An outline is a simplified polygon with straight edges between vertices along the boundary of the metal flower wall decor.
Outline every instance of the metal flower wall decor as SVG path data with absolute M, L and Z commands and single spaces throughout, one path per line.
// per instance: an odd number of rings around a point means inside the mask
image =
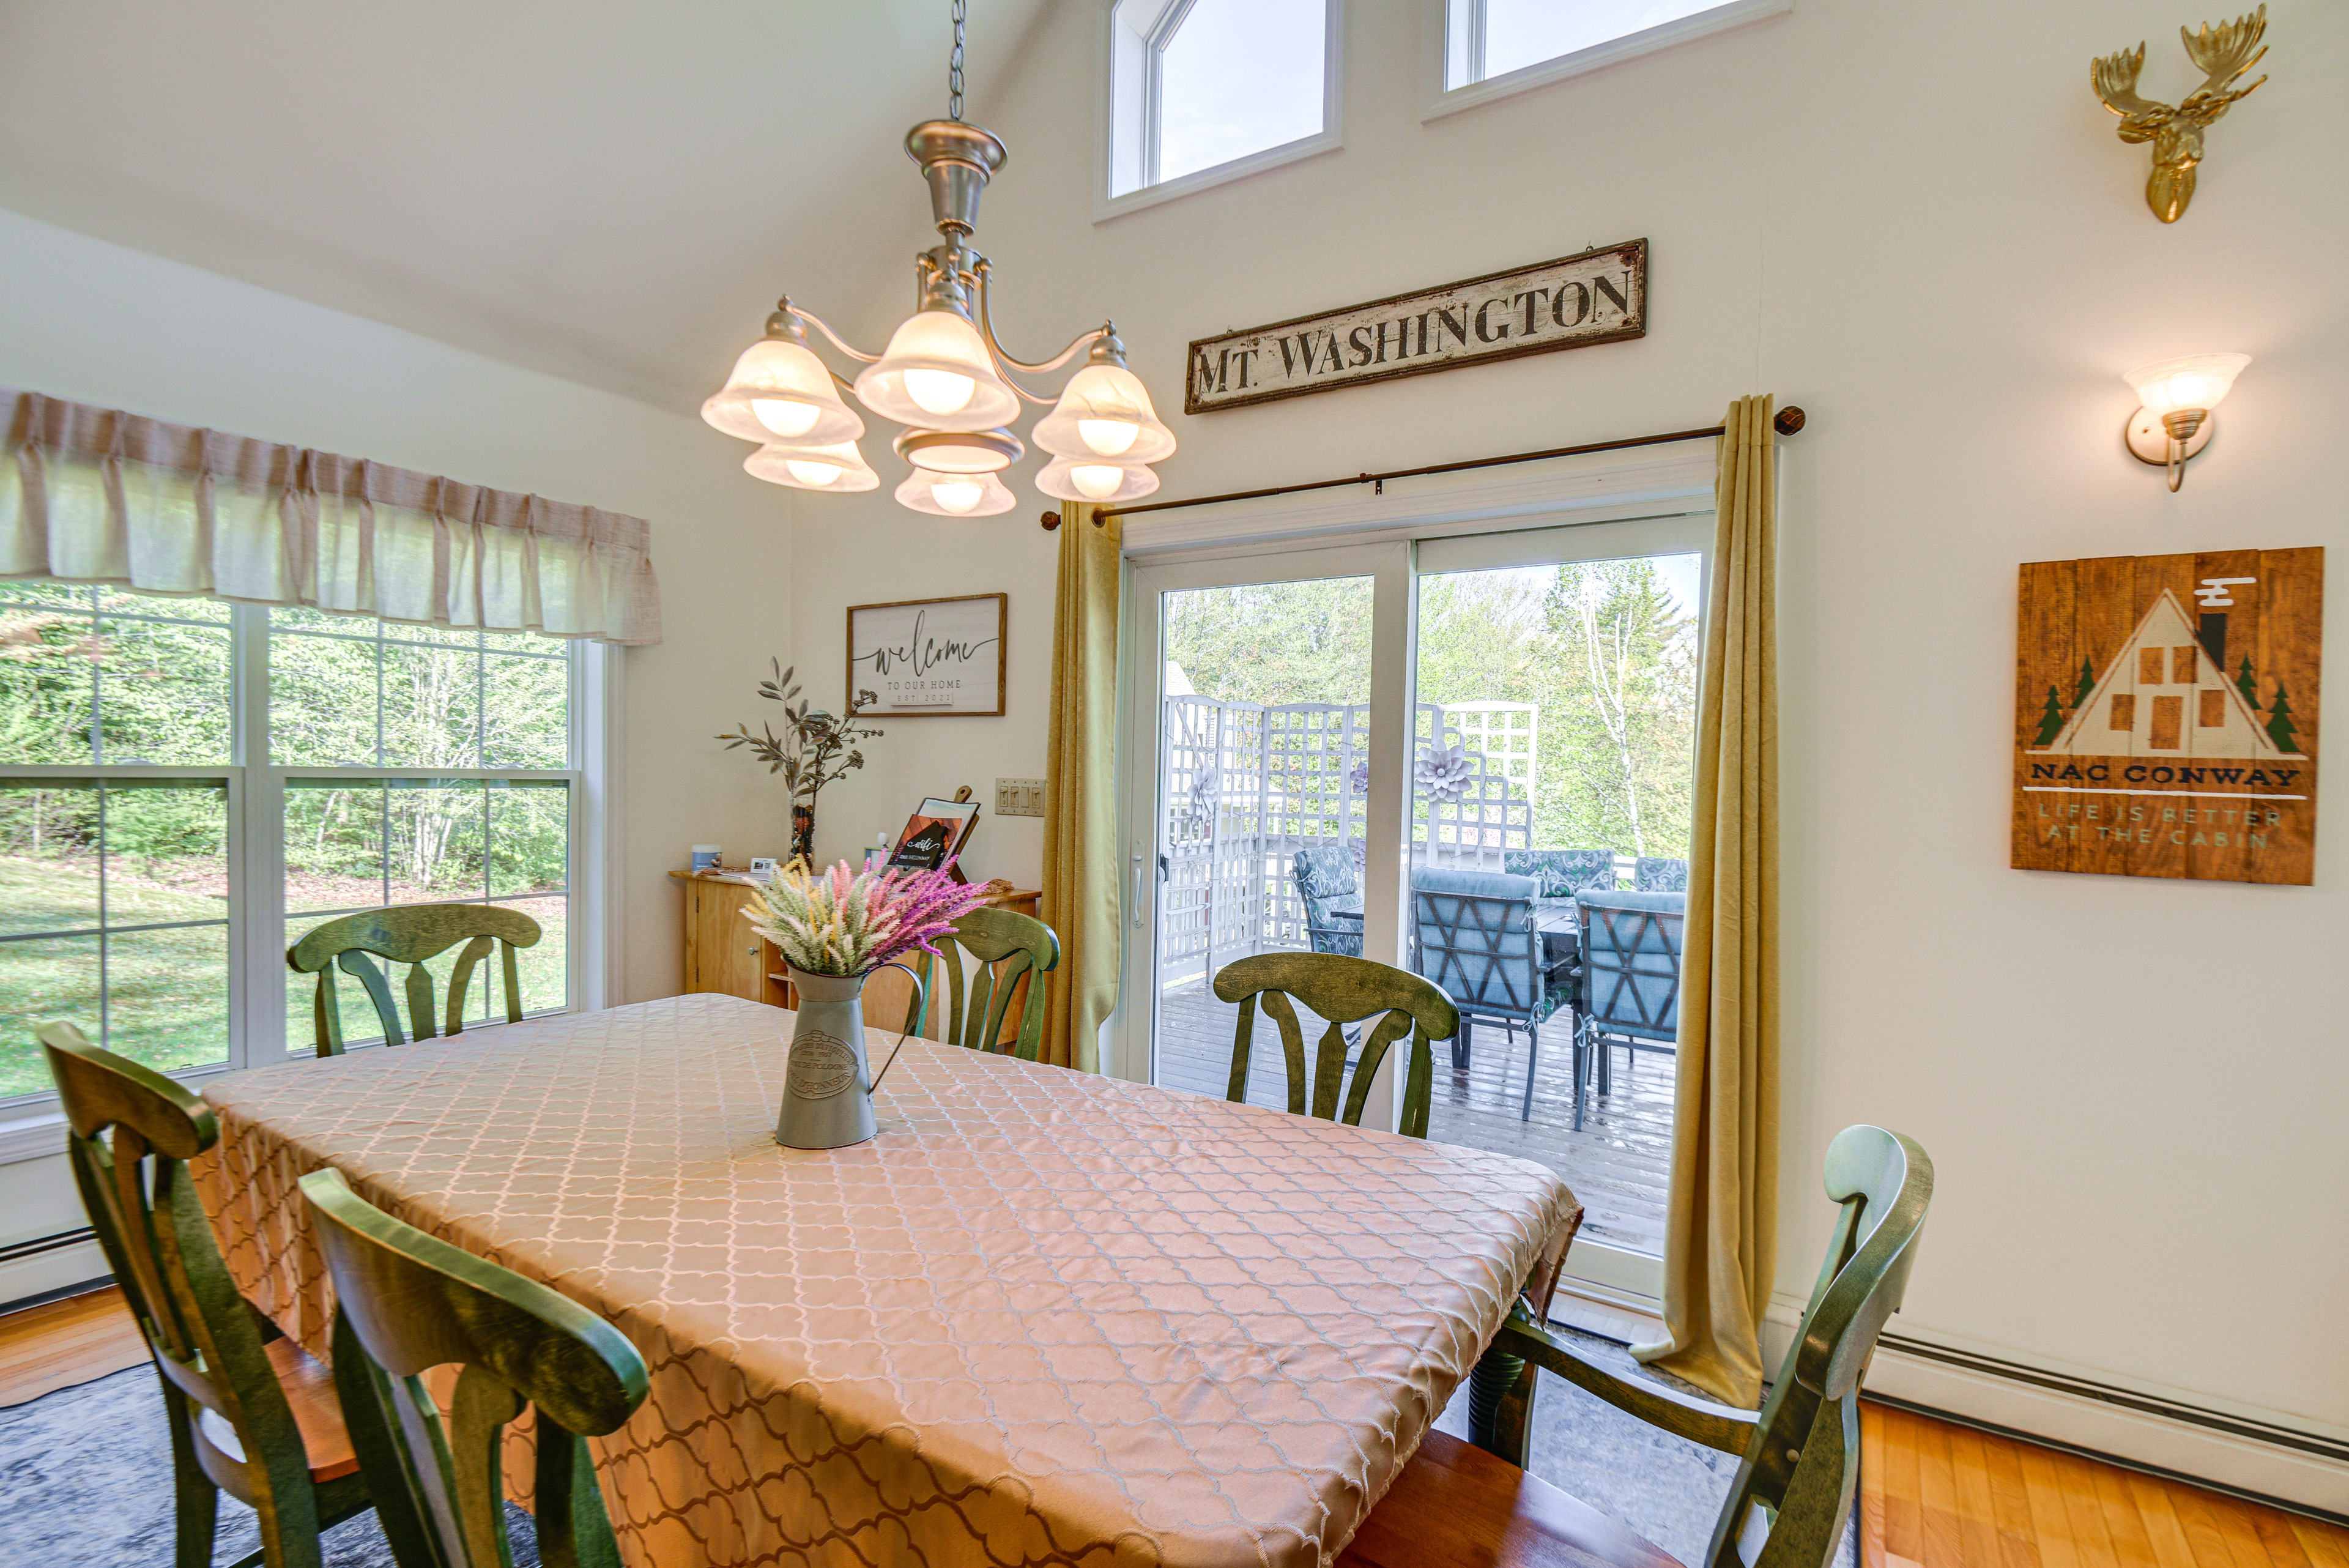
M 2188 57 L 2205 75 L 2205 82 L 2175 106 L 2142 98 L 2136 89 L 2147 50 L 2144 44 L 2092 60 L 2091 85 L 2105 107 L 2122 120 L 2116 133 L 2125 144 L 2152 143 L 2153 168 L 2146 189 L 2148 206 L 2162 223 L 2172 223 L 2184 213 L 2195 190 L 2198 166 L 2204 155 L 2204 130 L 2269 78 L 2264 75 L 2240 88 L 2232 85 L 2266 54 L 2261 40 L 2266 25 L 2266 5 L 2232 22 L 2180 33 Z

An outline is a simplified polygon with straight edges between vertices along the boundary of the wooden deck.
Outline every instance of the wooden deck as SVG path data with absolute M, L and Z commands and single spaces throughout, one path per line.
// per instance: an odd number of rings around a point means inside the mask
M 1582 1130 L 1572 1129 L 1570 1020 L 1563 1015 L 1543 1026 L 1530 1120 L 1520 1120 L 1527 1052 L 1523 1030 L 1513 1044 L 1498 1027 L 1476 1026 L 1468 1070 L 1454 1072 L 1447 1046 L 1438 1045 L 1430 1121 L 1430 1138 L 1528 1158 L 1556 1170 L 1585 1206 L 1584 1237 L 1647 1253 L 1661 1253 L 1669 1169 L 1675 1063 L 1668 1056 L 1642 1052 L 1627 1070 L 1625 1052 L 1616 1050 L 1611 1093 L 1588 1100 Z M 1166 990 L 1162 998 L 1157 1032 L 1157 1083 L 1221 1098 L 1227 1085 L 1238 1008 L 1216 1002 L 1201 980 Z M 1249 1102 L 1279 1107 L 1287 1101 L 1277 1026 L 1260 1018 L 1254 1043 L 1247 1096 Z M 1325 1026 L 1299 1009 L 1309 1049 Z

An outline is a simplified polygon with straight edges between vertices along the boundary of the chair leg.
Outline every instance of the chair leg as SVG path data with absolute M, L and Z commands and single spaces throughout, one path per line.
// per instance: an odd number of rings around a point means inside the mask
M 1529 1046 L 1526 1089 L 1520 1120 L 1529 1122 L 1531 1103 L 1537 1070 L 1539 1045 L 1539 1026 L 1536 1024 L 1528 1026 Z
M 1464 1073 L 1469 1069 L 1473 1024 L 1463 1015 L 1452 1044 L 1452 1065 L 1455 1073 Z
M 174 1568 L 212 1568 L 218 1516 L 218 1488 L 202 1470 L 195 1456 L 188 1400 L 158 1372 L 159 1382 L 162 1382 L 172 1447 L 175 1503 Z
M 1584 1114 L 1584 1082 L 1588 1047 L 1586 1029 L 1578 1025 L 1573 1037 L 1572 1049 L 1572 1127 L 1577 1133 L 1582 1129 Z

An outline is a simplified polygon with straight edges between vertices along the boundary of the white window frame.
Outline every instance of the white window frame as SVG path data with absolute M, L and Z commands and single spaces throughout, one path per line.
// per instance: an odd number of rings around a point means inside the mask
M 576 639 L 570 647 L 569 717 L 573 766 L 558 769 L 522 769 L 277 766 L 267 757 L 269 624 L 265 607 L 233 605 L 228 625 L 232 649 L 232 761 L 219 765 L 0 764 L 0 783 L 47 778 L 127 779 L 169 777 L 224 780 L 227 793 L 227 854 L 234 874 L 227 888 L 229 1039 L 223 1062 L 172 1072 L 172 1078 L 194 1087 L 221 1074 L 312 1058 L 311 1042 L 285 1037 L 287 979 L 282 828 L 285 784 L 293 778 L 559 779 L 568 784 L 566 1008 L 546 1012 L 591 1011 L 617 1004 L 621 979 L 619 909 L 608 893 L 620 859 L 617 842 L 622 657 L 618 647 Z M 53 1092 L 0 1100 L 0 1165 L 56 1154 L 61 1116 Z
M 1322 128 L 1320 131 L 1168 181 L 1157 180 L 1160 53 L 1196 0 L 1153 0 L 1142 32 L 1118 16 L 1118 0 L 1097 0 L 1098 51 L 1094 222 L 1099 223 L 1342 148 L 1342 47 L 1346 0 L 1324 0 Z M 1112 194 L 1122 177 L 1133 182 L 1123 193 Z
M 1736 0 L 1491 78 L 1481 77 L 1485 0 L 1423 0 L 1424 51 L 1423 123 L 1702 38 L 1793 12 L 1795 0 Z M 1472 62 L 1467 82 L 1450 88 L 1450 62 L 1464 56 Z

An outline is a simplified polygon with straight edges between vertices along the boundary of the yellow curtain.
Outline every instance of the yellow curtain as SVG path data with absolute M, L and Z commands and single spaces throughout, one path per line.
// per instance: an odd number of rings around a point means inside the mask
M 1663 1272 L 1668 1342 L 1634 1347 L 1635 1355 L 1744 1407 L 1758 1406 L 1764 1373 L 1758 1337 L 1775 1272 L 1778 1126 L 1778 903 L 1775 462 L 1771 397 L 1756 395 L 1731 404 L 1719 446 L 1716 535 L 1703 644 L 1677 1064 L 1676 1119 Z
M 1049 975 L 1048 1007 L 1040 1059 L 1082 1071 L 1099 1071 L 1098 1030 L 1118 1002 L 1121 964 L 1115 772 L 1121 518 L 1112 515 L 1095 526 L 1093 505 L 1065 504 L 1061 506 L 1046 798 L 1048 816 L 1040 912 L 1061 941 L 1061 963 Z

